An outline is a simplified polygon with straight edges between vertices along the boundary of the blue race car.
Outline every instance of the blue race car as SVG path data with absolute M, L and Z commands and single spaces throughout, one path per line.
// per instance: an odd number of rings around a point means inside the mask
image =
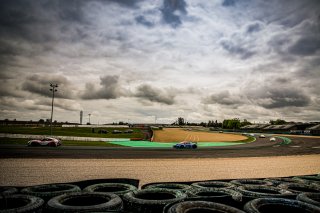
M 173 146 L 173 148 L 180 149 L 196 149 L 197 147 L 197 143 L 192 142 L 188 141 L 183 141 L 179 143 L 178 143 Z

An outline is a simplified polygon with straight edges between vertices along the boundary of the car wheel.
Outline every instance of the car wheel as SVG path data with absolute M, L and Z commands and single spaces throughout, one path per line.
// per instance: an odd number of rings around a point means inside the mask
M 57 147 L 57 144 L 53 142 L 52 142 L 48 144 L 50 145 L 48 146 L 53 147 Z
M 33 142 L 29 145 L 32 146 L 39 146 L 39 144 L 35 142 Z

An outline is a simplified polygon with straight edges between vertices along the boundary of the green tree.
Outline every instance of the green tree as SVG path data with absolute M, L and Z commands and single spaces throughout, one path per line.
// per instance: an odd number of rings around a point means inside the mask
M 269 124 L 270 123 L 272 125 L 282 125 L 288 123 L 286 121 L 281 119 L 276 119 L 278 120 L 270 120 Z
M 185 121 L 184 118 L 180 117 L 178 119 L 178 125 L 185 125 Z

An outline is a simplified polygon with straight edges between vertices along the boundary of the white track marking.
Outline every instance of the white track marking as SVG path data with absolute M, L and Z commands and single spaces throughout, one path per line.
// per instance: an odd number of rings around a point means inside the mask
M 320 149 L 320 146 L 316 147 L 311 147 L 315 149 Z

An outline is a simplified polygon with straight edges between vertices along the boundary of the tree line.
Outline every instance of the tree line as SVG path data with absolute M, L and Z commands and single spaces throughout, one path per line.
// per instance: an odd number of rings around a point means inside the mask
M 218 120 L 210 120 L 207 122 L 202 122 L 198 123 L 192 122 L 187 122 L 184 118 L 180 117 L 176 118 L 178 119 L 171 125 L 186 126 L 197 126 L 210 127 L 228 129 L 238 129 L 247 125 L 251 125 L 252 123 L 247 120 L 248 119 L 240 120 L 239 118 L 227 119 L 226 119 L 221 122 L 216 121 Z M 274 125 L 282 125 L 288 123 L 287 121 L 280 119 L 276 119 L 278 120 L 271 120 L 270 119 L 269 124 Z

